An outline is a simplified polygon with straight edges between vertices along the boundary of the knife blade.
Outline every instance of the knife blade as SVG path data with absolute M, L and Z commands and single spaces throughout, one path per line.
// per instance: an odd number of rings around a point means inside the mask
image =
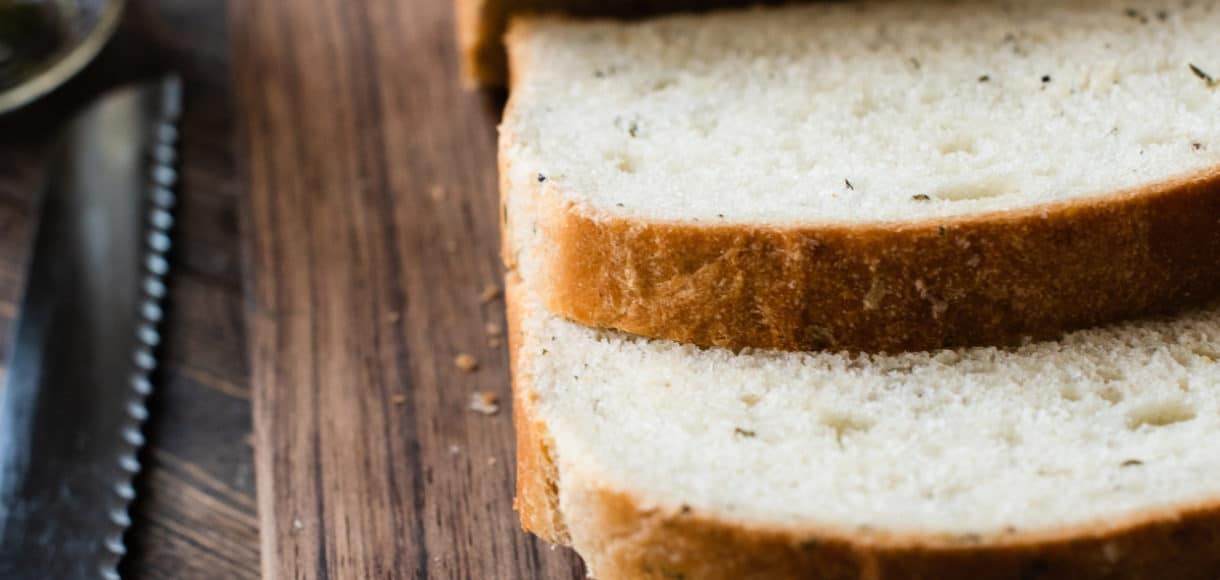
M 144 442 L 141 426 L 147 415 L 145 399 L 151 391 L 165 286 L 176 173 L 177 120 L 181 109 L 181 81 L 173 76 L 110 93 L 89 106 L 68 127 L 50 172 L 36 230 L 8 368 L 0 398 L 0 578 L 118 578 L 117 565 L 125 550 L 123 535 L 130 522 L 128 507 L 135 494 L 132 482 L 141 465 L 137 454 Z

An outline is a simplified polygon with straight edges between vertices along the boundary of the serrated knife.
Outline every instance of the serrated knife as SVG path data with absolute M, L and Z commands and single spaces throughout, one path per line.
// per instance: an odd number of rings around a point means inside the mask
M 141 467 L 137 454 L 145 439 L 142 433 L 161 320 L 176 177 L 177 120 L 181 107 L 181 83 L 175 76 L 109 93 L 88 107 L 68 126 L 48 176 L 0 402 L 0 579 L 118 578 L 117 563 L 125 552 L 123 535 L 130 522 L 128 507 L 134 496 L 133 477 Z

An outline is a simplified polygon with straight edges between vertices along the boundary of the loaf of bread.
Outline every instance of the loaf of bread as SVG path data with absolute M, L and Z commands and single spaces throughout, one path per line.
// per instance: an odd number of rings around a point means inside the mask
M 514 86 L 501 129 L 501 169 L 505 185 L 506 236 L 530 259 L 528 280 L 549 310 L 585 324 L 703 345 L 806 350 L 819 348 L 894 351 L 1018 342 L 1154 312 L 1166 312 L 1220 293 L 1220 87 L 1211 74 L 1220 75 L 1220 3 L 1209 1 L 1155 0 L 1134 4 L 1110 0 L 970 1 L 832 3 L 675 16 L 636 22 L 568 20 L 556 17 L 519 20 L 509 34 Z

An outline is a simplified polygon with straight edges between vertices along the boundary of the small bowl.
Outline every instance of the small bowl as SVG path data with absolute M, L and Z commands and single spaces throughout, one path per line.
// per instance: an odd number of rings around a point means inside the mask
M 53 90 L 77 73 L 97 55 L 116 29 L 126 0 L 0 0 L 0 115 L 17 109 Z M 22 42 L 22 46 L 12 46 L 16 42 Z

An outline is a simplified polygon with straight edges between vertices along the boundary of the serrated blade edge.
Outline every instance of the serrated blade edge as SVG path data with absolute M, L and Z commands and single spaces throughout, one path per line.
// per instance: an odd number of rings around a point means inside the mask
M 70 126 L 51 175 L 34 239 L 5 387 L 0 396 L 0 578 L 118 578 L 118 563 L 126 552 L 124 533 L 131 524 L 129 507 L 136 494 L 132 479 L 141 467 L 138 452 L 145 442 L 142 426 L 149 414 L 145 401 L 153 389 L 164 304 L 178 175 L 177 122 L 181 113 L 182 83 L 176 76 L 107 94 L 85 110 Z

